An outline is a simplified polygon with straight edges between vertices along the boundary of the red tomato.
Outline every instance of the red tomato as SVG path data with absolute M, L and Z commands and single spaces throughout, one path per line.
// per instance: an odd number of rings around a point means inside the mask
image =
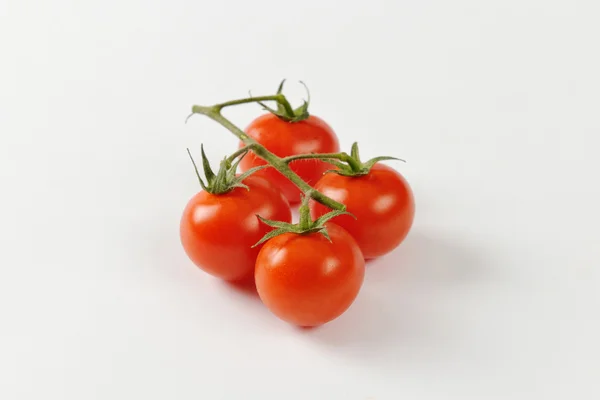
M 352 303 L 356 297 L 363 282 L 365 269 L 364 259 L 355 241 L 345 230 L 334 224 L 327 223 L 327 228 L 331 242 L 320 233 L 305 234 L 287 233 L 275 237 L 266 242 L 259 254 L 256 263 L 255 277 L 258 294 L 265 305 L 276 315 L 283 320 L 301 326 L 317 326 L 333 320 L 344 312 Z
M 366 259 L 380 256 L 389 252 L 398 246 L 408 234 L 414 220 L 415 206 L 413 194 L 408 182 L 395 170 L 383 164 L 375 164 L 367 175 L 351 177 L 342 176 L 334 173 L 329 173 L 322 177 L 315 186 L 318 191 L 347 206 L 347 211 L 353 214 L 356 218 L 346 215 L 336 217 L 331 220 L 346 229 L 356 240 Z M 317 202 L 311 202 L 311 217 L 316 218 L 331 210 Z
M 321 119 L 311 114 L 306 120 L 292 123 L 287 122 L 272 114 L 268 113 L 257 118 L 247 127 L 246 133 L 270 151 L 280 157 L 309 153 L 324 153 L 339 152 L 339 145 L 337 137 L 333 130 Z M 298 160 L 290 163 L 291 169 L 310 185 L 316 184 L 326 170 L 331 169 L 331 165 L 325 163 L 319 160 Z M 298 188 L 274 168 L 268 168 L 257 172 L 256 175 L 262 176 L 281 189 L 291 204 L 299 202 L 301 193 Z M 242 172 L 259 165 L 265 165 L 264 161 L 251 152 L 241 161 L 241 168 Z M 240 143 L 241 148 L 244 143 Z
M 201 191 L 191 199 L 184 210 L 180 225 L 180 236 L 182 244 L 189 258 L 199 267 L 210 274 L 223 279 L 233 281 L 252 277 L 256 259 L 261 246 L 250 248 L 273 228 L 261 224 L 256 215 L 269 219 L 291 222 L 291 211 L 288 203 L 280 191 L 260 177 L 250 176 L 242 182 L 251 189 L 236 188 L 224 194 L 216 195 Z

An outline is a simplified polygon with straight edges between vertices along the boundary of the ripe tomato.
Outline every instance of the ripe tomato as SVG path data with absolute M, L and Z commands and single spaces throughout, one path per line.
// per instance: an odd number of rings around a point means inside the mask
M 337 216 L 331 220 L 344 228 L 355 238 L 365 258 L 373 258 L 388 253 L 399 245 L 407 235 L 412 225 L 414 219 L 415 207 L 413 193 L 408 183 L 397 171 L 383 164 L 375 164 L 367 175 L 350 177 L 329 173 L 322 177 L 315 186 L 318 191 L 347 206 L 347 211 L 353 214 L 356 218 L 346 215 Z M 316 218 L 331 210 L 314 201 L 310 203 L 312 219 Z
M 265 243 L 257 258 L 255 276 L 257 291 L 264 304 L 276 315 L 283 320 L 301 326 L 317 326 L 333 320 L 344 312 L 352 303 L 356 297 L 363 282 L 365 269 L 364 259 L 355 241 L 345 230 L 334 224 L 326 223 L 331 242 L 320 233 L 301 234 L 287 233 L 274 237 Z
M 280 191 L 261 177 L 251 176 L 242 181 L 250 189 L 236 188 L 223 194 L 215 195 L 202 190 L 190 199 L 183 213 L 180 224 L 180 236 L 183 247 L 189 258 L 199 267 L 210 274 L 223 279 L 233 281 L 252 277 L 256 259 L 260 246 L 250 248 L 272 229 L 259 222 L 256 214 L 268 219 L 291 222 L 291 211 L 287 201 Z
M 246 129 L 247 134 L 279 157 L 308 153 L 330 153 L 339 151 L 339 144 L 336 134 L 323 120 L 313 115 L 304 120 L 297 122 L 287 122 L 268 112 L 254 120 Z M 297 160 L 290 163 L 291 169 L 310 185 L 314 185 L 331 166 L 319 160 Z M 257 172 L 256 175 L 263 176 L 282 191 L 291 204 L 299 202 L 301 193 L 298 188 L 274 168 L 268 168 Z M 241 163 L 242 172 L 259 165 L 264 165 L 265 161 L 261 159 L 251 152 L 245 156 Z M 240 143 L 241 148 L 244 143 Z

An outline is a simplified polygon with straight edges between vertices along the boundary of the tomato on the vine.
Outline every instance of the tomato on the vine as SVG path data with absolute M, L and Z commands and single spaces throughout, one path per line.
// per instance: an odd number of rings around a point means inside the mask
M 231 281 L 244 280 L 253 276 L 255 263 L 260 247 L 251 247 L 272 229 L 259 222 L 257 214 L 265 218 L 291 222 L 291 212 L 289 204 L 281 192 L 264 179 L 256 176 L 245 177 L 240 183 L 230 175 L 228 187 L 225 171 L 220 171 L 219 179 L 211 172 L 206 179 L 218 189 L 227 191 L 220 193 L 210 193 L 211 189 L 201 191 L 192 197 L 185 208 L 180 223 L 180 236 L 183 247 L 189 258 L 201 269 L 214 276 Z M 227 170 L 233 176 L 237 164 Z
M 325 226 L 330 240 L 321 233 L 284 233 L 267 241 L 260 252 L 256 261 L 255 277 L 258 294 L 265 305 L 276 315 L 283 320 L 293 324 L 306 327 L 324 324 L 340 316 L 354 301 L 363 282 L 365 269 L 364 259 L 356 242 L 343 228 L 328 222 Z
M 252 121 L 245 131 L 252 138 L 279 157 L 283 157 L 307 153 L 333 153 L 339 151 L 339 143 L 336 135 L 330 126 L 324 121 L 318 117 L 311 115 L 297 122 L 289 122 L 274 114 L 267 113 Z M 315 184 L 325 171 L 331 168 L 329 164 L 319 160 L 298 160 L 290 162 L 290 168 L 311 186 Z M 256 175 L 262 176 L 281 189 L 291 204 L 300 202 L 300 190 L 275 168 L 268 168 L 257 172 Z M 253 153 L 249 153 L 241 162 L 241 170 L 245 171 L 253 167 L 266 164 L 267 163 Z M 240 147 L 245 146 L 241 142 Z
M 366 174 L 357 176 L 345 176 L 334 173 L 327 173 L 316 184 L 314 188 L 333 199 L 346 205 L 347 211 L 354 215 L 356 219 L 346 215 L 337 216 L 332 221 L 347 230 L 356 240 L 366 259 L 377 257 L 386 254 L 398 246 L 406 237 L 413 223 L 415 210 L 414 196 L 408 183 L 403 176 L 393 169 L 383 164 L 374 164 Z M 313 201 L 310 206 L 312 218 L 316 218 L 327 213 L 329 209 L 321 204 Z

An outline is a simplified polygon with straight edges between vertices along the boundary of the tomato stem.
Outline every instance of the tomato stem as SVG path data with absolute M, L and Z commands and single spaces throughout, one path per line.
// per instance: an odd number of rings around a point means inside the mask
M 307 193 L 302 199 L 301 207 L 300 205 L 299 210 L 299 226 L 301 230 L 309 230 L 312 226 L 312 222 L 310 214 L 309 202 L 311 193 Z
M 362 167 L 360 161 L 355 159 L 344 152 L 338 153 L 326 153 L 304 154 L 290 156 L 283 158 L 283 161 L 289 164 L 290 162 L 298 160 L 307 159 L 319 159 L 325 161 L 333 159 L 339 160 L 345 162 L 356 172 L 361 171 Z
M 347 208 L 345 205 L 332 199 L 320 192 L 315 190 L 301 178 L 288 166 L 288 162 L 272 153 L 248 135 L 242 130 L 222 115 L 221 110 L 226 107 L 236 105 L 254 102 L 269 101 L 275 101 L 284 106 L 289 103 L 283 94 L 277 94 L 269 96 L 252 97 L 220 103 L 210 107 L 195 105 L 192 108 L 192 114 L 201 114 L 207 116 L 227 129 L 237 137 L 259 157 L 266 161 L 288 179 L 296 186 L 308 197 L 332 209 L 343 211 Z
M 359 153 L 358 144 L 355 142 L 352 146 L 350 155 L 344 152 L 336 153 L 320 153 L 302 154 L 290 156 L 283 158 L 283 162 L 289 163 L 293 161 L 307 159 L 319 159 L 325 162 L 332 164 L 338 168 L 326 172 L 331 172 L 346 176 L 362 176 L 368 174 L 371 168 L 378 162 L 386 160 L 395 160 L 405 162 L 404 160 L 398 158 L 386 156 L 381 156 L 373 158 L 363 163 L 360 158 Z
M 282 93 L 283 86 L 286 80 L 284 78 L 279 86 L 276 95 L 284 96 L 277 99 L 277 108 L 274 109 L 266 105 L 261 101 L 257 101 L 264 109 L 281 119 L 287 122 L 292 123 L 303 121 L 309 117 L 308 109 L 310 101 L 310 94 L 306 85 L 301 80 L 300 82 L 305 88 L 307 92 L 307 98 L 300 107 L 293 109 L 290 104 Z
M 274 101 L 293 111 L 292 107 L 287 100 L 284 95 L 280 94 L 265 96 L 253 97 L 253 96 L 246 98 L 233 100 L 222 103 L 217 104 L 211 107 L 220 111 L 224 108 L 231 106 L 249 103 L 255 102 Z

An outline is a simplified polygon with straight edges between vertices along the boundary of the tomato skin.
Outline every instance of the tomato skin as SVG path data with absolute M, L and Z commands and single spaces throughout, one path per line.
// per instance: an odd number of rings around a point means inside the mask
M 347 211 L 353 214 L 356 218 L 346 215 L 335 217 L 332 221 L 346 229 L 356 240 L 366 259 L 374 258 L 386 254 L 398 246 L 406 237 L 414 221 L 415 205 L 413 193 L 407 181 L 395 170 L 385 165 L 379 163 L 374 165 L 367 176 L 346 177 L 333 173 L 328 173 L 317 182 L 315 188 L 333 199 L 346 205 Z M 315 219 L 331 210 L 316 202 L 310 202 L 311 216 Z
M 282 157 L 313 152 L 318 153 L 326 153 L 339 152 L 339 144 L 337 136 L 328 124 L 318 117 L 311 115 L 305 120 L 293 123 L 287 122 L 272 114 L 268 113 L 257 118 L 244 130 L 247 134 L 277 156 Z M 326 170 L 331 169 L 331 165 L 318 160 L 298 160 L 290 163 L 291 169 L 310 185 L 314 185 L 321 177 Z M 300 190 L 284 176 L 274 168 L 268 168 L 255 173 L 270 181 L 282 191 L 290 203 L 294 204 L 300 201 Z M 267 163 L 251 152 L 245 156 L 240 165 L 242 172 L 259 165 Z M 245 144 L 240 143 L 240 148 Z
M 261 247 L 250 248 L 272 229 L 259 221 L 256 214 L 268 219 L 291 222 L 291 211 L 288 202 L 279 190 L 261 177 L 250 176 L 243 181 L 250 189 L 236 188 L 224 194 L 216 195 L 201 191 L 191 198 L 184 210 L 180 223 L 180 238 L 184 249 L 189 258 L 200 268 L 210 274 L 225 280 L 236 281 L 252 277 L 256 259 Z
M 364 280 L 365 266 L 363 256 L 355 241 L 345 230 L 334 224 L 326 223 L 327 229 L 332 241 L 331 243 L 320 233 L 304 234 L 286 233 L 267 241 L 257 257 L 255 276 L 257 291 L 264 304 L 276 315 L 283 320 L 296 325 L 305 327 L 316 326 L 326 323 L 338 317 L 353 303 Z

